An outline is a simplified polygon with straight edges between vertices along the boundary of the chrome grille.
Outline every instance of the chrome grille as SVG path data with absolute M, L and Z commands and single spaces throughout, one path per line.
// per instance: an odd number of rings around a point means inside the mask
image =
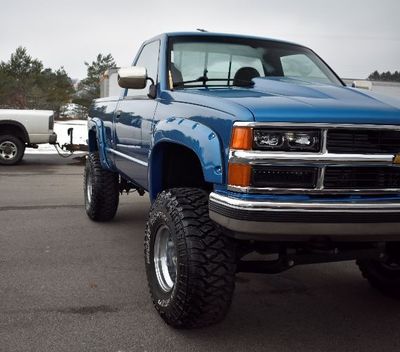
M 394 125 L 372 125 L 311 123 L 307 124 L 271 122 L 273 123 L 234 123 L 238 126 L 249 126 L 255 128 L 279 128 L 294 129 L 299 128 L 320 129 L 322 138 L 321 151 L 312 153 L 302 152 L 284 152 L 248 150 L 231 150 L 229 156 L 229 162 L 251 164 L 254 171 L 253 176 L 254 184 L 248 187 L 228 186 L 228 190 L 251 193 L 299 194 L 299 193 L 332 195 L 333 194 L 400 194 L 400 166 L 394 163 L 395 156 L 400 153 L 400 126 Z M 310 176 L 307 180 L 304 175 Z
M 396 153 L 400 152 L 400 131 L 385 130 L 361 129 L 329 129 L 327 136 L 327 147 L 328 151 L 336 153 Z
M 400 188 L 400 168 L 394 167 L 328 167 L 325 171 L 324 184 L 324 188 L 329 189 L 387 189 Z

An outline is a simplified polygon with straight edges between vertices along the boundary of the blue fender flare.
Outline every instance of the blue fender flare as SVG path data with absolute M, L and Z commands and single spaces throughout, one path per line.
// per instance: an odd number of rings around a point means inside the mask
M 159 122 L 155 127 L 153 134 L 153 146 L 149 158 L 149 178 L 150 198 L 153 202 L 160 190 L 161 161 L 158 155 L 157 149 L 165 143 L 174 143 L 185 147 L 193 151 L 198 158 L 202 168 L 205 181 L 214 184 L 223 184 L 223 159 L 222 155 L 223 151 L 218 135 L 211 129 L 205 125 L 189 119 L 175 118 L 169 118 Z
M 103 124 L 102 120 L 98 118 L 93 118 L 88 120 L 88 142 L 89 152 L 93 152 L 98 151 L 101 164 L 104 169 L 113 170 L 107 159 L 106 154 L 106 147 L 104 131 Z

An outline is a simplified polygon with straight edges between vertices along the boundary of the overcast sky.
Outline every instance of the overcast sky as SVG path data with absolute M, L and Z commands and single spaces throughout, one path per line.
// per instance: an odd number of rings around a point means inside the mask
M 202 0 L 198 1 L 180 0 L 117 0 L 111 1 L 95 0 L 0 0 L 0 61 L 7 61 L 18 46 L 26 46 L 30 55 L 43 61 L 45 67 L 58 68 L 62 66 L 72 78 L 83 78 L 87 75 L 84 61 L 92 61 L 98 53 L 111 53 L 119 66 L 129 66 L 142 41 L 162 32 L 171 31 L 191 31 L 201 27 L 214 32 L 241 33 L 280 39 L 301 43 L 314 49 L 341 77 L 364 78 L 373 71 L 400 70 L 400 0 L 262 0 Z

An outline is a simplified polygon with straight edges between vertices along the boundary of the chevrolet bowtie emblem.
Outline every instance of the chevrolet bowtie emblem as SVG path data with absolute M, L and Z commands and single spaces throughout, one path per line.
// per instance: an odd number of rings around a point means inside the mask
M 400 153 L 398 154 L 396 154 L 393 159 L 393 164 L 400 164 Z

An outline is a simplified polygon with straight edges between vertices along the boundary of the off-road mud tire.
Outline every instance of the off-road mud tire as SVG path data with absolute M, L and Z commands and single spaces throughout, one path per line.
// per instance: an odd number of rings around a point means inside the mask
M 110 221 L 115 215 L 118 208 L 119 198 L 119 174 L 103 169 L 101 165 L 98 153 L 95 153 L 89 153 L 86 162 L 84 177 L 84 195 L 86 212 L 90 219 L 100 222 Z M 91 190 L 88 189 L 91 183 Z
M 235 242 L 223 234 L 215 223 L 208 216 L 208 195 L 205 191 L 194 188 L 176 188 L 161 192 L 151 208 L 145 232 L 145 260 L 146 270 L 150 291 L 154 306 L 166 323 L 176 328 L 195 328 L 207 326 L 221 321 L 225 316 L 231 304 L 235 283 L 236 260 L 235 253 Z M 177 267 L 175 283 L 170 292 L 166 292 L 161 287 L 155 271 L 154 250 L 155 237 L 160 226 L 168 228 L 176 250 Z
M 367 279 L 371 286 L 386 295 L 395 298 L 400 298 L 400 268 L 390 269 L 383 263 L 376 260 L 368 259 L 361 260 L 357 260 L 357 264 L 364 278 Z

